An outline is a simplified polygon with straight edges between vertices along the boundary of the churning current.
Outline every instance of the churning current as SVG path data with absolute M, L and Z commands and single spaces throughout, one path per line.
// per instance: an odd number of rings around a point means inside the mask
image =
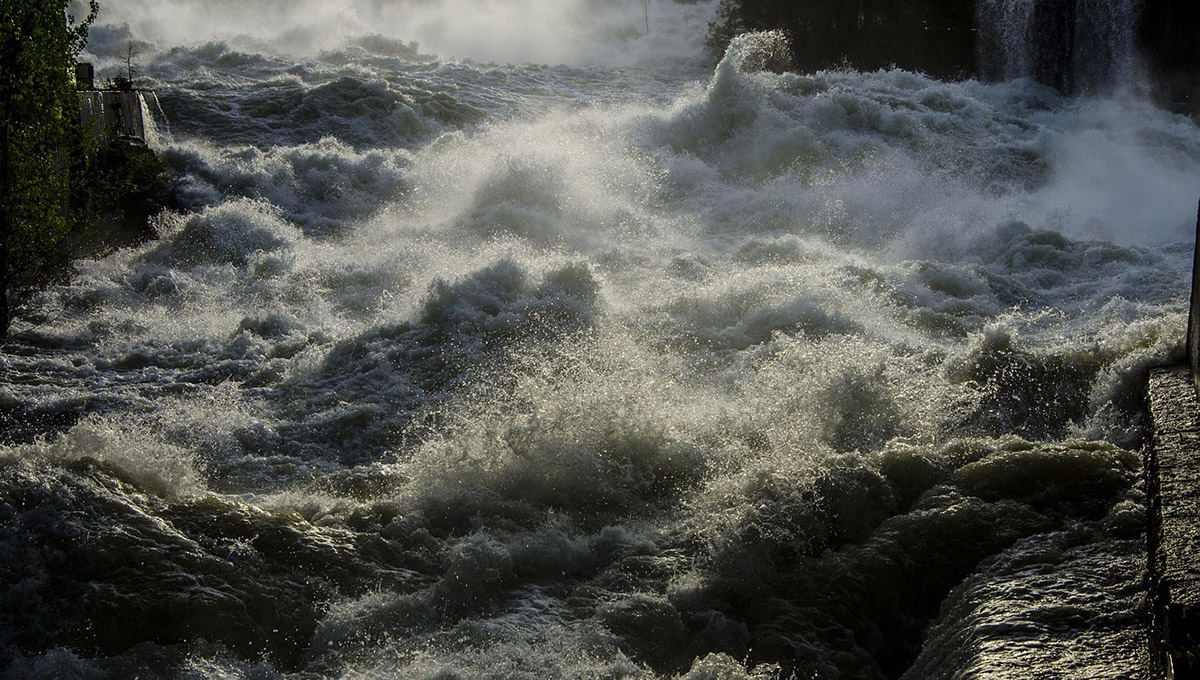
M 1200 131 L 1191 120 L 1156 109 L 1131 89 L 1072 99 L 1027 80 L 943 82 L 901 70 L 774 73 L 754 69 L 782 47 L 776 34 L 742 36 L 715 66 L 702 45 L 716 3 L 618 2 L 260 3 L 131 0 L 106 4 L 87 51 L 102 77 L 122 73 L 132 52 L 155 128 L 149 144 L 175 172 L 182 209 L 154 217 L 158 239 L 79 265 L 72 280 L 46 291 L 0 354 L 6 443 L 0 449 L 0 674 L 6 678 L 372 679 L 533 678 L 1144 678 L 1146 640 L 1140 402 L 1146 369 L 1181 356 L 1200 165 Z

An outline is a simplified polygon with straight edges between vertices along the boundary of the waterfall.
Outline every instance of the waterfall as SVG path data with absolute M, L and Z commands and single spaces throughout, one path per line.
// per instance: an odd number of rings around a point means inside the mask
M 159 100 L 156 92 L 152 90 L 139 91 L 139 95 L 144 132 L 144 140 L 152 149 L 162 142 L 162 132 L 169 134 L 170 130 L 169 122 Z M 159 121 L 163 124 L 165 130 L 159 131 Z
M 979 31 L 979 74 L 986 80 L 1005 80 L 1028 77 L 1070 93 L 1091 93 L 1111 91 L 1132 84 L 1135 58 L 1135 35 L 1141 12 L 1141 0 L 982 0 L 977 8 L 977 24 Z

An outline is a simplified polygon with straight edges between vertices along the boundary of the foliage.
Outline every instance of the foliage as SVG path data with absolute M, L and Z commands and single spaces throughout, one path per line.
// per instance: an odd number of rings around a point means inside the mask
M 71 202 L 78 195 L 71 177 L 82 172 L 93 143 L 80 124 L 74 80 L 74 59 L 86 42 L 87 30 L 98 10 L 96 0 L 90 0 L 89 15 L 79 22 L 68 14 L 68 0 L 3 0 L 0 4 L 0 338 L 7 333 L 14 303 L 49 277 L 62 263 L 62 245 L 79 225 L 81 211 L 71 210 Z
M 741 3 L 737 0 L 721 0 L 718 6 L 718 21 L 709 22 L 705 46 L 709 51 L 718 56 L 723 55 L 734 37 L 749 30 L 741 14 Z
M 95 156 L 89 179 L 82 187 L 89 200 L 86 214 L 88 219 L 99 219 L 99 229 L 80 244 L 88 255 L 103 253 L 113 248 L 136 244 L 155 236 L 149 218 L 164 208 L 178 208 L 175 198 L 178 180 L 166 167 L 152 150 L 138 140 L 116 139 L 101 148 Z

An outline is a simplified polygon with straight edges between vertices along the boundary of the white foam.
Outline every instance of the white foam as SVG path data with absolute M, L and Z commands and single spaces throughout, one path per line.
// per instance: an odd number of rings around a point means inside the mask
M 174 497 L 194 494 L 204 489 L 193 452 L 168 442 L 164 438 L 130 423 L 99 418 L 91 418 L 78 424 L 62 435 L 9 451 L 22 458 L 58 461 L 95 460 L 115 466 L 123 476 L 145 491 L 164 497 Z

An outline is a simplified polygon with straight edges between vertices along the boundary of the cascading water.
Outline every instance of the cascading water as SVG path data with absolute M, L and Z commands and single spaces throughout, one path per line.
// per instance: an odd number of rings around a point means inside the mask
M 1181 356 L 1200 156 L 1196 124 L 1132 98 L 1075 100 L 1028 82 L 943 82 L 905 71 L 781 73 L 759 70 L 781 46 L 777 33 L 739 37 L 715 70 L 699 55 L 715 3 L 651 3 L 649 36 L 640 4 L 613 2 L 424 3 L 127 1 L 92 28 L 89 51 L 103 72 L 136 42 L 146 83 L 170 120 L 154 143 L 176 173 L 183 209 L 156 217 L 158 240 L 83 263 L 18 323 L 0 358 L 0 678 L 496 678 L 1024 678 L 1043 668 L 1060 677 L 1145 678 L 1140 391 L 1147 368 Z M 477 42 L 454 28 L 480 25 L 492 32 Z
M 1134 87 L 1136 54 L 1135 36 L 1142 6 L 1140 0 L 980 0 L 977 6 L 977 16 L 980 73 L 986 80 L 999 81 L 1025 77 L 1054 86 L 1066 93 L 1110 93 L 1116 89 Z

